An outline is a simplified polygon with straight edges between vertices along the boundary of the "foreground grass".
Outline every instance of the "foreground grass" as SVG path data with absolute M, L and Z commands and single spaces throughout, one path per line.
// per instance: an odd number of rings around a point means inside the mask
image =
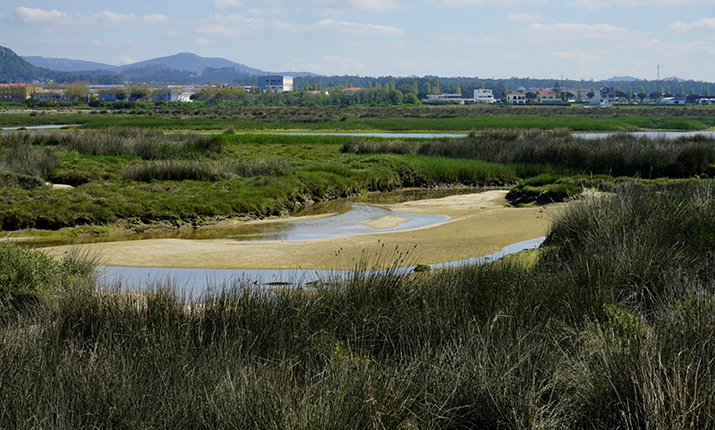
M 525 265 L 516 260 L 430 273 L 374 277 L 360 271 L 344 285 L 283 293 L 267 293 L 239 283 L 188 303 L 171 282 L 157 282 L 143 295 L 113 294 L 94 289 L 94 281 L 60 283 L 51 291 L 36 291 L 44 306 L 5 307 L 0 339 L 0 427 L 55 428 L 489 428 L 515 429 L 712 428 L 715 408 L 713 251 L 715 247 L 715 184 L 691 181 L 674 185 L 625 184 L 610 195 L 576 202 L 557 218 L 535 262 Z M 37 257 L 37 251 L 22 252 L 12 245 L 3 244 L 19 263 Z M 378 250 L 381 259 L 406 258 Z M 38 271 L 54 275 L 52 266 Z M 357 269 L 373 263 L 370 256 Z

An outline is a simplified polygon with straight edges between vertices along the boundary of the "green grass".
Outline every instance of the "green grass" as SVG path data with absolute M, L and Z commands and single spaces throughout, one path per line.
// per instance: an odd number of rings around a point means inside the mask
M 114 127 L 130 127 L 160 130 L 210 130 L 222 132 L 227 130 L 242 131 L 277 130 L 336 131 L 434 131 L 467 132 L 473 129 L 484 130 L 499 128 L 530 128 L 541 129 L 566 128 L 576 131 L 633 131 L 643 129 L 701 130 L 715 126 L 710 109 L 651 107 L 596 109 L 533 106 L 525 107 L 505 106 L 497 107 L 435 106 L 419 108 L 299 108 L 277 107 L 169 109 L 149 108 L 120 111 L 87 110 L 80 113 L 70 111 L 50 114 L 41 110 L 28 114 L 13 113 L 0 116 L 0 126 L 25 126 L 51 124 L 81 124 L 82 128 L 99 129 Z
M 148 294 L 119 293 L 120 284 L 98 290 L 88 261 L 76 255 L 70 262 L 53 262 L 38 251 L 30 251 L 5 243 L 0 244 L 1 274 L 16 266 L 26 277 L 12 284 L 18 292 L 31 285 L 42 285 L 41 301 L 28 302 L 22 311 L 12 308 L 0 325 L 0 427 L 105 428 L 502 428 L 584 429 L 605 428 L 712 428 L 715 408 L 714 337 L 715 312 L 713 254 L 715 247 L 715 186 L 711 180 L 672 183 L 625 183 L 612 194 L 573 203 L 555 218 L 546 244 L 525 262 L 516 257 L 489 264 L 405 275 L 392 271 L 382 277 L 359 271 L 343 284 L 290 291 L 261 290 L 239 280 L 204 297 L 185 297 L 170 280 L 150 282 Z M 387 247 L 367 251 L 357 269 L 401 261 L 407 253 Z

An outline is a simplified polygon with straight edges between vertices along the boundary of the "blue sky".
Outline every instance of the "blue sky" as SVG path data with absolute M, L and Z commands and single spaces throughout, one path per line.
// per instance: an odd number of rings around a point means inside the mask
M 625 75 L 655 80 L 659 63 L 662 78 L 671 76 L 715 82 L 715 0 L 291 0 L 153 0 L 94 1 L 46 0 L 26 2 L 4 0 L 0 8 L 0 44 L 24 56 L 31 55 L 89 60 L 117 65 L 185 52 L 208 57 L 221 57 L 268 71 L 308 71 L 327 75 L 396 76 L 427 75 L 493 78 L 524 77 L 582 79 L 601 79 Z

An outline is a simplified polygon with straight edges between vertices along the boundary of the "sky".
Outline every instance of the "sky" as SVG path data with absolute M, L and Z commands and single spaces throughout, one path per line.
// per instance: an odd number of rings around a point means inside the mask
M 77 59 L 120 65 L 186 52 L 206 57 L 220 57 L 270 72 L 305 71 L 327 75 L 393 76 L 422 76 L 500 78 L 518 77 L 599 80 L 617 76 L 630 76 L 651 80 L 661 78 L 676 76 L 685 79 L 715 81 L 715 0 L 270 0 L 137 0 L 109 1 L 49 0 L 27 1 L 3 0 L 0 10 L 0 44 L 15 51 L 18 55 Z

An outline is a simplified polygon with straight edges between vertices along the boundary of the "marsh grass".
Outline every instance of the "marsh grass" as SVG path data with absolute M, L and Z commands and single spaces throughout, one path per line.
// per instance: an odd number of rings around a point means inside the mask
M 574 136 L 569 129 L 556 129 L 548 131 L 530 130 L 499 129 L 485 132 L 481 135 L 449 140 L 431 139 L 419 144 L 413 142 L 387 141 L 378 142 L 366 140 L 352 139 L 345 142 L 342 148 L 343 152 L 362 153 L 416 153 L 422 155 L 481 160 L 495 163 L 508 164 L 554 166 L 576 173 L 603 174 L 614 176 L 636 176 L 645 178 L 672 177 L 680 178 L 712 173 L 715 162 L 715 142 L 710 138 L 700 136 L 671 139 L 663 137 L 642 137 L 625 134 L 617 134 L 602 138 L 590 139 Z
M 151 281 L 143 294 L 122 293 L 120 284 L 97 290 L 94 277 L 74 288 L 55 288 L 46 306 L 2 322 L 0 333 L 0 427 L 107 428 L 143 427 L 162 428 L 501 428 L 505 429 L 712 428 L 715 424 L 715 334 L 715 301 L 713 257 L 715 246 L 715 185 L 709 181 L 653 184 L 625 183 L 612 194 L 579 200 L 557 215 L 547 241 L 532 265 L 505 259 L 490 264 L 409 274 L 398 268 L 410 260 L 410 254 L 384 244 L 345 264 L 358 270 L 338 283 L 285 293 L 263 290 L 243 281 L 217 287 L 205 297 L 186 297 L 172 281 Z M 26 274 L 47 273 L 50 279 L 65 279 L 59 266 L 38 252 L 1 244 L 11 263 L 41 261 L 52 270 L 26 270 Z M 88 273 L 81 255 L 74 257 L 71 273 Z M 30 277 L 15 286 L 55 286 Z

